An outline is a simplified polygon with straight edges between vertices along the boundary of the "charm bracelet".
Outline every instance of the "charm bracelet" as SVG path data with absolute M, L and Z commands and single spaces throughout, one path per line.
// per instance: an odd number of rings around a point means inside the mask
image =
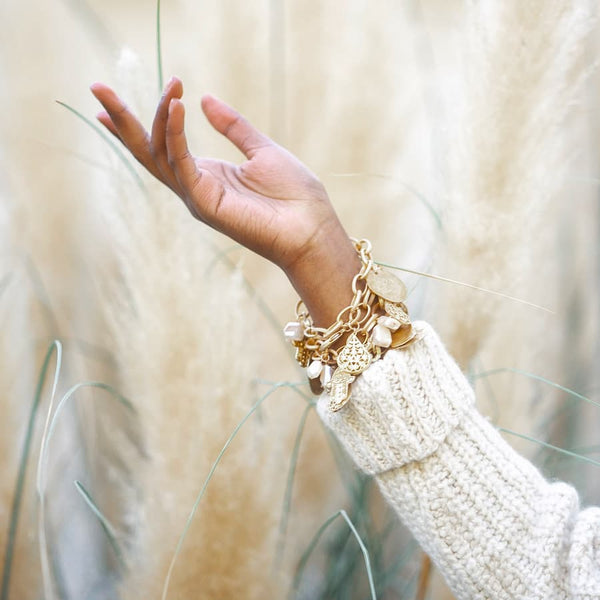
M 284 329 L 284 335 L 296 349 L 296 360 L 306 371 L 312 392 L 319 396 L 324 390 L 329 395 L 329 410 L 338 411 L 350 400 L 352 384 L 358 376 L 389 349 L 406 347 L 415 340 L 415 332 L 411 324 L 404 301 L 407 293 L 405 284 L 392 273 L 372 261 L 370 241 L 351 239 L 361 260 L 361 269 L 352 282 L 353 298 L 351 304 L 339 313 L 334 323 L 327 329 L 314 326 L 311 318 L 303 303 L 299 301 L 296 307 L 296 321 L 289 322 Z

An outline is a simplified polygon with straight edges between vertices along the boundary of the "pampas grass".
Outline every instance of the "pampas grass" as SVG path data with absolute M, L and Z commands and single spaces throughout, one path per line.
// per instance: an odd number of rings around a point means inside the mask
M 432 320 L 475 383 L 482 409 L 505 429 L 527 437 L 522 447 L 532 453 L 542 443 L 594 459 L 593 434 L 578 426 L 579 401 L 545 380 L 594 399 L 591 341 L 597 333 L 598 282 L 589 250 L 598 225 L 594 183 L 581 181 L 594 175 L 596 143 L 584 136 L 595 49 L 587 44 L 596 24 L 586 2 L 405 3 L 376 8 L 361 2 L 292 2 L 258 5 L 236 1 L 166 4 L 160 6 L 52 3 L 39 6 L 36 21 L 23 4 L 7 3 L 0 8 L 3 21 L 19 24 L 3 32 L 14 56 L 4 65 L 11 90 L 0 102 L 9 119 L 2 122 L 0 232 L 0 389 L 5 400 L 0 405 L 0 559 L 6 548 L 7 525 L 31 405 L 48 345 L 60 338 L 64 352 L 56 398 L 62 409 L 48 415 L 50 370 L 34 424 L 8 599 L 49 598 L 282 598 L 297 579 L 298 598 L 413 597 L 420 563 L 410 538 L 385 509 L 371 483 L 356 473 L 315 417 L 303 379 L 279 333 L 296 300 L 282 273 L 190 219 L 184 207 L 90 126 L 95 108 L 85 89 L 93 78 L 114 83 L 147 124 L 151 120 L 161 72 L 184 78 L 192 151 L 238 161 L 238 153 L 206 126 L 194 105 L 202 92 L 216 92 L 301 157 L 323 179 L 350 233 L 371 238 L 380 261 L 494 290 L 553 309 L 553 315 L 478 291 L 409 274 L 411 313 Z M 53 425 L 43 469 L 48 567 L 42 582 L 34 478 L 46 416 Z M 579 462 L 552 462 L 547 448 L 535 458 L 552 473 L 586 473 Z M 19 38 L 45 42 L 45 53 L 19 43 Z

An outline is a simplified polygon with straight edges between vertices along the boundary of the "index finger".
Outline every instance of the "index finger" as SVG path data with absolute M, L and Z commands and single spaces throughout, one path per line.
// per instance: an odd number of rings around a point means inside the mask
M 111 88 L 101 83 L 94 83 L 89 89 L 105 109 L 114 127 L 113 133 L 116 133 L 122 142 L 132 154 L 149 172 L 162 181 L 163 178 L 153 159 L 150 149 L 150 137 L 148 133 L 128 107 Z

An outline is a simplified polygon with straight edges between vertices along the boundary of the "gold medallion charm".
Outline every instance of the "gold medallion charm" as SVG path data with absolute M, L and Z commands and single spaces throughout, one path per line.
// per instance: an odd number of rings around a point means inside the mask
M 344 347 L 339 353 L 337 359 L 338 367 L 350 374 L 357 375 L 363 372 L 371 363 L 371 355 L 363 344 L 362 344 L 354 332 L 348 338 Z
M 385 300 L 395 303 L 400 303 L 406 298 L 407 292 L 405 285 L 397 276 L 382 268 L 373 269 L 366 275 L 366 284 L 373 293 Z
M 392 334 L 391 348 L 399 348 L 404 346 L 408 344 L 413 340 L 415 336 L 415 332 L 412 327 L 412 325 L 407 325 L 409 326 L 404 326 Z
M 384 308 L 387 314 L 392 317 L 396 319 L 403 325 L 410 325 L 410 320 L 405 305 L 401 303 L 394 303 L 386 300 L 384 304 Z
M 329 405 L 330 410 L 334 412 L 338 411 L 350 400 L 350 386 L 355 380 L 355 376 L 348 372 L 338 368 L 333 375 L 331 380 L 326 386 L 326 391 L 328 392 L 330 400 Z

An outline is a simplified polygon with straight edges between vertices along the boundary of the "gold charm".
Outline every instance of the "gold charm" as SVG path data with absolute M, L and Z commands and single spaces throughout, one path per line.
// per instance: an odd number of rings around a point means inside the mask
M 384 308 L 387 314 L 392 317 L 399 321 L 403 325 L 410 325 L 410 319 L 405 305 L 401 303 L 394 303 L 386 300 L 384 304 Z
M 371 363 L 371 356 L 366 347 L 359 340 L 354 332 L 348 338 L 344 348 L 338 353 L 337 362 L 339 368 L 353 375 L 357 375 L 363 372 Z
M 409 326 L 403 326 L 397 331 L 392 334 L 391 348 L 399 348 L 405 346 L 413 340 L 415 336 L 415 332 L 410 324 Z
M 405 285 L 397 276 L 382 268 L 373 269 L 366 275 L 366 283 L 370 290 L 378 296 L 393 303 L 400 303 L 406 298 L 407 292 Z
M 333 375 L 331 381 L 325 386 L 330 398 L 329 407 L 331 411 L 335 412 L 340 410 L 350 399 L 350 385 L 355 381 L 355 377 L 350 373 L 338 368 Z
M 295 356 L 295 360 L 299 363 L 301 367 L 307 367 L 310 361 L 311 353 L 306 349 L 305 345 L 301 342 L 293 342 L 294 346 L 296 349 Z

